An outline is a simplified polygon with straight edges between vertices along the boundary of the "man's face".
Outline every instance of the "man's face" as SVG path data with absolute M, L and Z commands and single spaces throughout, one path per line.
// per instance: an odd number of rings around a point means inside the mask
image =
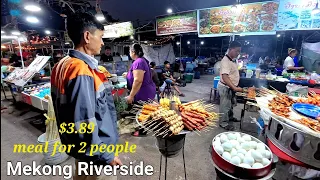
M 98 29 L 92 33 L 88 31 L 84 33 L 86 34 L 84 36 L 86 43 L 87 49 L 90 50 L 91 54 L 92 55 L 96 55 L 100 54 L 101 50 L 101 48 L 104 44 L 102 39 L 103 35 L 103 31 Z
M 106 49 L 105 51 L 105 55 L 110 56 L 111 54 L 111 49 Z
M 170 64 L 169 63 L 164 66 L 168 69 L 170 69 Z
M 237 48 L 233 48 L 229 49 L 229 53 L 232 59 L 237 58 L 239 55 L 241 51 L 241 47 L 235 47 Z

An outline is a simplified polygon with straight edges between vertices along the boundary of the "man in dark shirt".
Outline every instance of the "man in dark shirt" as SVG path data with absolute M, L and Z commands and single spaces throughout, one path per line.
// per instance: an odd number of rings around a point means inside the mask
M 100 60 L 103 62 L 113 62 L 113 56 L 111 54 L 111 48 L 107 46 L 106 45 L 104 54 L 102 54 Z
M 160 80 L 159 80 L 157 72 L 155 70 L 156 65 L 155 62 L 151 62 L 150 64 L 152 76 L 152 79 L 158 89 L 159 85 L 160 87 Z
M 165 67 L 164 68 L 162 71 L 162 77 L 164 81 L 164 85 L 163 85 L 165 88 L 166 84 L 169 84 L 180 94 L 178 95 L 184 97 L 185 96 L 179 89 L 176 85 L 176 80 L 174 79 L 170 70 L 170 63 L 167 61 L 165 61 L 164 64 Z M 160 89 L 162 89 L 161 87 Z

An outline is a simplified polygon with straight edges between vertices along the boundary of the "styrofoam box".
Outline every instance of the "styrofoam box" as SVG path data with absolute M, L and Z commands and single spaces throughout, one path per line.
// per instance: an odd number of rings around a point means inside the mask
M 46 99 L 42 99 L 42 103 L 43 107 L 44 110 L 48 110 L 48 100 Z
M 39 98 L 39 97 L 32 95 L 31 94 L 31 98 L 32 106 L 33 106 L 38 109 L 43 110 L 44 110 L 43 106 L 42 99 Z

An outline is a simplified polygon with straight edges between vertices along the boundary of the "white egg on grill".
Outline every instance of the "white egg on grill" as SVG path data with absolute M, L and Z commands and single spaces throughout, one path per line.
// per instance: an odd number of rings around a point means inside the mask
M 266 159 L 268 158 L 263 158 L 261 164 L 262 162 L 263 166 L 265 166 L 269 164 L 270 164 L 270 160 Z
M 234 148 L 232 148 L 231 152 L 230 150 L 231 157 L 238 155 L 237 154 L 237 150 Z
M 242 163 L 238 166 L 245 168 L 251 168 L 251 166 L 250 165 L 245 163 Z
M 220 139 L 221 143 L 223 143 L 229 141 L 228 137 L 224 134 L 221 134 Z
M 247 135 L 245 135 L 241 138 L 243 138 L 243 140 L 247 141 L 251 141 L 251 136 Z
M 262 168 L 264 166 L 260 163 L 254 163 L 252 166 L 252 168 Z
M 233 156 L 230 161 L 232 164 L 239 165 L 241 163 L 241 159 L 237 156 Z
M 258 149 L 261 150 L 265 150 L 266 148 L 265 149 L 265 144 L 263 143 L 258 143 L 256 146 L 257 151 Z
M 243 163 L 247 164 L 251 166 L 254 164 L 254 160 L 253 157 L 249 156 L 245 156 L 243 160 Z
M 223 152 L 222 156 L 225 160 L 230 161 L 231 160 L 231 156 L 229 152 Z
M 214 148 L 218 154 L 222 155 L 224 151 L 221 145 L 216 145 L 218 146 L 214 146 L 216 147 Z
M 225 141 L 222 145 L 222 146 L 225 152 L 226 151 L 231 151 L 231 150 L 233 146 L 232 145 L 228 140 L 226 143 Z

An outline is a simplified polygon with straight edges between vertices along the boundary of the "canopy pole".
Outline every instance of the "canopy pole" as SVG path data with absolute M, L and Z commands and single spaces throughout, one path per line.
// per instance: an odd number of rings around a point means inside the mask
M 18 42 L 20 54 L 22 65 L 23 70 L 24 68 L 24 64 L 22 52 L 21 45 L 19 38 L 17 40 Z
M 195 58 L 196 56 L 196 41 L 198 40 L 195 40 Z

